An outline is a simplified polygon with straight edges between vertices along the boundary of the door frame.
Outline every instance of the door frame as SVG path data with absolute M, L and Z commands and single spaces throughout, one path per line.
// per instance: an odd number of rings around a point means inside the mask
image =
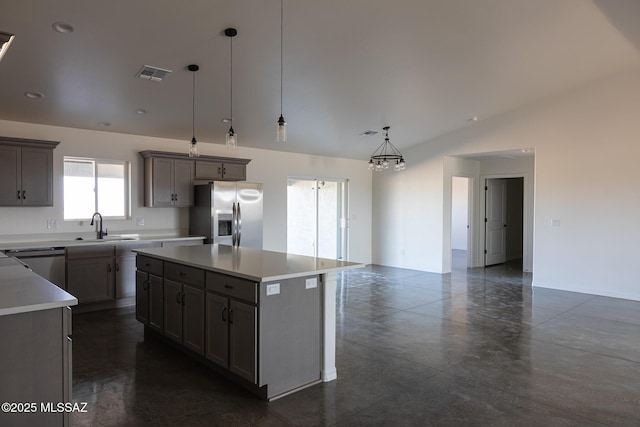
M 475 177 L 461 174 L 454 174 L 450 177 L 451 181 L 451 186 L 453 189 L 453 178 L 463 178 L 467 179 L 467 255 L 467 268 L 474 266 L 473 258 L 476 251 L 474 245 L 475 239 L 473 238 L 475 230 L 474 223 L 474 213 L 473 203 L 475 191 Z M 452 225 L 454 220 L 451 220 L 450 229 L 451 236 L 453 234 Z M 451 203 L 453 206 L 453 191 L 451 197 Z M 453 216 L 453 207 L 449 215 Z M 453 251 L 452 244 L 450 244 Z
M 343 183 L 342 202 L 342 210 L 344 217 L 340 221 L 338 225 L 343 230 L 342 235 L 342 240 L 340 243 L 342 247 L 342 261 L 349 261 L 350 247 L 350 238 L 349 227 L 350 209 L 349 186 L 350 180 L 346 178 L 320 177 L 316 176 L 304 176 L 297 175 L 293 176 L 287 176 L 287 186 L 290 180 L 315 181 L 326 181 L 339 183 Z M 314 250 L 315 255 L 317 258 L 318 248 L 317 238 L 318 232 L 318 221 L 317 217 L 318 203 L 318 192 L 316 189 L 314 198 L 316 220 L 315 229 L 316 238 Z M 288 234 L 288 219 L 286 229 Z
M 523 264 L 523 272 L 532 272 L 532 266 L 528 265 L 528 261 L 532 244 L 529 237 L 530 231 L 528 226 L 530 213 L 529 198 L 529 182 L 531 178 L 529 174 L 521 173 L 507 173 L 503 174 L 496 174 L 480 175 L 480 188 L 484 192 L 484 187 L 487 179 L 514 178 L 523 178 L 523 207 L 522 223 Z M 478 247 L 479 249 L 479 256 L 481 263 L 476 266 L 484 267 L 484 250 L 486 246 L 486 230 L 484 226 L 484 219 L 486 211 L 486 202 L 485 197 L 479 197 L 478 221 L 481 221 L 478 225 L 482 231 L 478 233 L 479 237 Z

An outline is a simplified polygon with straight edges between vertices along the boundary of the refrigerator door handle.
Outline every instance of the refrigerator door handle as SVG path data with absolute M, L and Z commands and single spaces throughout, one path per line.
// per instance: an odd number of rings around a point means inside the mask
M 240 204 L 238 201 L 237 206 L 237 215 L 236 219 L 237 223 L 237 245 L 239 248 L 240 244 L 241 237 L 242 231 L 242 218 Z
M 237 215 L 236 204 L 234 201 L 232 209 L 232 246 L 236 246 L 237 244 Z

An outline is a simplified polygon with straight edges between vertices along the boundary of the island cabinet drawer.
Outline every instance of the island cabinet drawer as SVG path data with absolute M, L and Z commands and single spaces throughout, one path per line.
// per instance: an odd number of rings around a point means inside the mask
M 193 284 L 192 285 L 203 288 L 205 284 L 205 274 L 204 270 L 169 262 L 164 262 L 164 278 L 181 283 Z
M 232 297 L 248 301 L 256 305 L 258 301 L 257 292 L 257 283 L 252 281 L 212 272 L 206 272 L 206 286 L 207 290 L 217 292 Z
M 163 261 L 141 255 L 137 255 L 136 260 L 136 266 L 138 270 L 142 271 L 159 276 L 163 276 Z

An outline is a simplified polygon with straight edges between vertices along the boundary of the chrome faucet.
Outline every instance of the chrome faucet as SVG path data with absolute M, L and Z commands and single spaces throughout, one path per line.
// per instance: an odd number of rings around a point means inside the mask
M 97 233 L 97 239 L 102 239 L 108 234 L 106 229 L 103 233 L 102 225 L 103 223 L 102 215 L 98 212 L 95 212 L 92 216 L 91 220 L 90 225 L 94 225 L 94 221 L 96 214 L 99 218 L 100 224 L 99 230 L 95 233 Z

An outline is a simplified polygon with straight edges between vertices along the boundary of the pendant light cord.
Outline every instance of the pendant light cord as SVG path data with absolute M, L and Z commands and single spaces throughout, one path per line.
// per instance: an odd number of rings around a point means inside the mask
M 193 78 L 192 83 L 192 138 L 195 139 L 195 71 L 192 71 Z
M 282 117 L 283 105 L 283 1 L 285 0 L 281 0 L 281 30 L 280 34 L 281 42 L 281 92 L 281 115 Z
M 230 37 L 230 92 L 230 114 L 231 126 L 232 128 L 233 120 L 233 37 Z

